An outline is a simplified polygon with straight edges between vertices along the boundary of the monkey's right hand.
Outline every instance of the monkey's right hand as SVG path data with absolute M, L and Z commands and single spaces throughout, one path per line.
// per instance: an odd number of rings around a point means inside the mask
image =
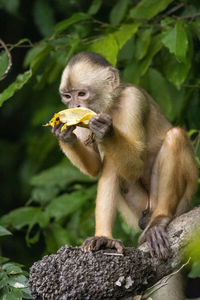
M 76 140 L 76 136 L 73 132 L 73 130 L 74 130 L 76 126 L 70 126 L 66 128 L 66 129 L 61 132 L 61 129 L 63 125 L 61 122 L 60 124 L 56 125 L 52 128 L 52 131 L 53 135 L 54 135 L 61 141 L 68 143 L 72 143 Z
M 90 130 L 94 133 L 96 138 L 101 141 L 104 137 L 108 136 L 112 131 L 113 128 L 112 123 L 112 118 L 107 114 L 101 113 L 96 115 L 90 119 L 89 126 Z
M 97 251 L 101 249 L 99 248 L 103 248 L 116 249 L 118 253 L 122 254 L 123 252 L 123 246 L 122 241 L 114 239 L 105 237 L 104 236 L 98 237 L 93 236 L 95 237 L 89 237 L 83 242 L 82 247 L 81 247 L 84 252 L 93 251 Z

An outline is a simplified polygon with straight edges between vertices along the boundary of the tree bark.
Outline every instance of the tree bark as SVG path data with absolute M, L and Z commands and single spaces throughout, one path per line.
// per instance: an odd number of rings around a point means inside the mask
M 165 276 L 179 268 L 182 256 L 182 252 L 189 241 L 194 235 L 195 230 L 199 229 L 200 219 L 200 206 L 183 215 L 174 219 L 168 226 L 168 235 L 172 251 L 170 256 L 166 262 L 155 258 L 151 258 L 148 251 L 148 247 L 145 243 L 137 249 L 131 248 L 124 248 L 124 255 L 119 255 L 113 250 L 101 250 L 97 252 L 93 252 L 83 253 L 79 247 L 65 246 L 59 249 L 57 253 L 45 257 L 40 261 L 36 262 L 31 268 L 30 273 L 30 288 L 34 299 L 51 299 L 58 300 L 71 299 L 76 300 L 93 299 L 125 299 L 135 295 L 144 294 L 145 290 L 153 285 Z

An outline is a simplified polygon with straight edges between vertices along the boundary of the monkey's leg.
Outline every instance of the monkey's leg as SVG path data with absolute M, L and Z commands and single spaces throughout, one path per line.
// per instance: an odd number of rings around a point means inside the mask
M 153 168 L 150 194 L 152 193 L 153 197 L 150 196 L 152 213 L 150 221 L 142 235 L 139 242 L 140 244 L 145 241 L 148 242 L 152 257 L 153 255 L 166 259 L 169 253 L 169 245 L 167 235 L 165 229 L 172 217 L 176 214 L 177 208 L 180 202 L 189 201 L 195 190 L 197 174 L 196 165 L 195 165 L 193 152 L 189 141 L 184 131 L 181 128 L 175 127 L 170 129 L 167 133 L 157 157 Z
M 130 181 L 122 180 L 121 178 L 120 183 L 120 185 L 122 197 L 119 199 L 118 204 L 118 209 L 122 216 L 129 225 L 135 229 L 139 229 L 138 225 L 142 228 L 146 223 L 146 219 L 150 220 L 148 216 L 144 217 L 144 213 L 143 212 L 148 210 L 148 201 L 149 203 L 148 197 L 149 199 L 148 194 L 147 192 L 139 181 L 134 182 Z M 138 220 L 139 220 L 139 224 L 138 224 Z
M 119 194 L 120 196 L 119 181 L 117 175 L 116 175 L 114 167 L 106 162 L 104 162 L 103 171 L 100 179 L 99 179 L 97 195 L 95 215 L 96 227 L 95 237 L 90 237 L 85 240 L 82 246 L 83 251 L 87 252 L 88 250 L 94 251 L 98 250 L 102 247 L 109 248 L 116 248 L 119 253 L 123 253 L 123 247 L 121 242 L 112 238 L 112 228 L 116 210 Z

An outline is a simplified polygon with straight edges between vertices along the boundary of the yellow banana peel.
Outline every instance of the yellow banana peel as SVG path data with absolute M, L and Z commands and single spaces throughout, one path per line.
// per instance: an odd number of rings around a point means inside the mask
M 88 127 L 89 122 L 90 118 L 96 115 L 96 113 L 88 108 L 80 107 L 81 108 L 76 108 L 66 109 L 54 114 L 53 118 L 46 124 L 43 126 L 51 126 L 53 127 L 58 124 L 62 123 L 64 124 L 61 129 L 61 132 L 67 128 L 67 126 L 77 125 L 80 126 L 84 127 Z

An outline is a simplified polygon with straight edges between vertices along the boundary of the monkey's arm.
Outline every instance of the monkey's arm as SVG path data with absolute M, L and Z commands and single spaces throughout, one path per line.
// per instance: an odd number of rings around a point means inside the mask
M 84 173 L 91 176 L 97 176 L 99 173 L 101 169 L 101 159 L 99 154 L 93 147 L 89 145 L 87 146 L 77 137 L 75 141 L 72 143 L 66 143 L 62 141 L 59 141 L 60 146 L 65 155 L 69 158 L 72 163 L 76 166 Z
M 90 250 L 94 251 L 99 250 L 103 246 L 107 248 L 116 248 L 119 253 L 122 253 L 123 249 L 122 243 L 118 240 L 112 239 L 112 229 L 117 207 L 118 200 L 121 196 L 117 174 L 115 173 L 113 165 L 105 158 L 104 160 L 102 173 L 98 183 L 98 189 L 97 194 L 95 216 L 96 228 L 95 233 L 95 237 L 90 237 L 86 239 L 82 246 L 82 250 L 86 252 Z
M 65 130 L 61 131 L 63 123 L 56 125 L 52 128 L 52 133 L 56 136 L 59 141 L 60 146 L 65 155 L 70 159 L 72 163 L 76 166 L 84 173 L 91 176 L 97 176 L 101 169 L 101 158 L 97 147 L 95 143 L 90 144 L 86 145 L 84 141 L 87 141 L 88 137 L 91 132 L 86 128 L 71 126 L 67 127 Z
M 146 146 L 146 137 L 144 123 L 149 107 L 144 95 L 137 89 L 132 87 L 125 90 L 121 97 L 122 97 L 120 105 L 124 105 L 118 109 L 110 116 L 106 114 L 99 114 L 92 118 L 90 124 L 90 128 L 101 144 L 105 154 L 112 162 L 118 174 L 128 180 L 134 180 L 139 178 L 143 171 Z

